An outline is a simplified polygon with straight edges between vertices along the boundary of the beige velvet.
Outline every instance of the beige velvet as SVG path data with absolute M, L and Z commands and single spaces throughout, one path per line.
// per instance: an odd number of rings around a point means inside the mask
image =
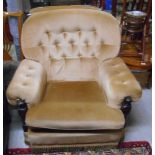
M 121 130 L 124 126 L 125 122 L 123 114 L 120 109 L 122 100 L 127 96 L 131 96 L 134 102 L 141 97 L 141 89 L 138 83 L 130 71 L 121 59 L 117 57 L 120 47 L 120 29 L 118 21 L 111 14 L 96 9 L 83 6 L 73 7 L 64 6 L 55 8 L 49 7 L 32 11 L 32 15 L 25 22 L 22 29 L 21 43 L 23 53 L 26 59 L 22 61 L 13 78 L 7 90 L 7 97 L 10 103 L 14 105 L 17 98 L 23 99 L 30 105 L 26 115 L 26 125 L 30 128 L 32 127 L 52 129 L 57 129 L 61 130 L 61 134 L 57 133 L 40 133 L 29 131 L 26 135 L 26 141 L 32 145 L 56 144 L 99 143 L 117 143 L 121 139 L 120 132 L 116 133 L 116 129 Z M 94 131 L 99 130 L 112 130 L 112 133 L 85 133 L 84 130 L 89 130 Z M 81 133 L 69 134 L 63 133 L 63 130 L 81 130 Z
M 98 71 L 99 77 L 99 82 L 101 86 L 102 84 L 103 89 L 104 89 L 107 96 L 108 102 L 107 100 L 108 105 L 114 108 L 120 108 L 122 102 L 125 97 L 130 96 L 134 102 L 135 101 L 136 101 L 141 97 L 142 91 L 141 87 L 137 80 L 136 80 L 134 76 L 126 65 L 121 58 L 117 57 L 109 60 L 104 61 L 100 63 L 99 64 L 99 73 Z
M 118 129 L 123 128 L 124 124 L 124 117 L 121 110 L 115 109 L 110 108 L 107 104 L 107 100 L 106 96 L 103 91 L 96 82 L 91 81 L 89 82 L 51 82 L 47 84 L 47 88 L 42 102 L 30 108 L 27 113 L 26 118 L 26 123 L 28 126 L 35 127 L 54 129 L 81 130 L 108 129 Z
M 78 59 L 74 58 L 76 59 L 63 59 L 59 60 L 53 59 L 50 61 L 50 66 L 53 66 L 50 68 L 49 66 L 48 70 L 49 74 L 48 75 L 48 81 L 83 81 L 94 81 L 98 78 L 96 76 L 98 71 L 97 60 L 96 58 L 82 58 Z
M 42 8 L 49 11 L 39 11 L 28 18 L 24 24 L 22 31 L 22 40 L 21 38 L 23 52 L 26 58 L 32 60 L 24 60 L 35 64 L 37 64 L 33 60 L 38 62 L 41 71 L 45 69 L 47 76 L 47 82 L 54 81 L 97 81 L 102 87 L 105 92 L 108 99 L 108 105 L 116 108 L 120 108 L 123 98 L 132 95 L 134 102 L 141 96 L 141 89 L 139 85 L 128 69 L 120 58 L 115 58 L 119 52 L 120 44 L 120 32 L 119 25 L 115 18 L 105 12 L 93 9 L 88 9 L 84 6 L 72 7 L 63 6 L 61 7 L 55 7 L 52 11 L 48 10 L 50 8 Z M 33 87 L 23 86 L 16 89 L 15 85 L 23 82 L 24 78 L 21 79 L 20 76 L 16 75 L 8 90 L 7 97 L 15 105 L 15 100 L 19 97 L 26 100 L 28 102 L 36 102 L 40 101 L 41 93 L 32 93 L 29 98 L 30 93 L 28 90 L 32 87 L 37 92 L 43 91 L 42 87 Z M 25 75 L 25 70 L 19 68 L 18 74 Z M 31 78 L 29 83 L 35 82 L 36 78 Z M 37 77 L 37 80 L 42 79 L 42 75 Z M 134 86 L 130 87 L 132 82 Z M 35 74 L 39 74 L 37 70 Z M 114 73 L 119 72 L 119 75 Z M 113 67 L 114 63 L 116 67 Z M 40 83 L 46 83 L 45 81 Z
M 111 15 L 105 12 L 93 9 L 88 9 L 83 6 L 78 8 L 67 7 L 66 10 L 64 5 L 62 9 L 55 9 L 51 11 L 40 11 L 37 13 L 31 15 L 26 21 L 23 26 L 21 40 L 23 53 L 26 58 L 39 61 L 47 71 L 48 81 L 53 80 L 58 80 L 61 78 L 49 70 L 54 69 L 52 67 L 53 61 L 68 62 L 75 60 L 77 60 L 73 65 L 74 70 L 78 70 L 77 61 L 79 61 L 83 58 L 95 58 L 101 60 L 108 59 L 117 56 L 120 46 L 120 31 L 119 24 L 115 18 Z M 63 69 L 61 74 L 65 74 L 65 65 L 68 63 L 65 63 Z M 91 70 L 91 65 L 87 67 L 87 70 Z M 93 79 L 92 74 L 90 74 L 89 79 Z M 80 78 L 77 76 L 78 80 Z
M 32 104 L 37 103 L 41 100 L 43 94 L 47 79 L 46 78 L 46 73 L 41 64 L 37 62 L 25 59 L 25 60 L 22 61 L 19 66 L 15 73 L 15 74 L 9 85 L 6 93 L 9 103 L 13 105 L 16 105 L 16 100 L 19 98 L 25 100 L 28 104 Z
M 102 45 L 99 50 L 96 54 L 100 59 L 96 58 L 95 55 L 90 55 L 84 57 L 80 56 L 78 57 L 74 57 L 68 58 L 70 57 L 64 57 L 59 59 L 53 58 L 49 55 L 48 50 L 45 46 L 43 52 L 41 52 L 40 48 L 32 48 L 27 50 L 27 58 L 39 61 L 44 67 L 47 73 L 47 81 L 51 81 L 55 80 L 60 81 L 58 80 L 71 81 L 85 81 L 96 80 L 98 77 L 98 64 L 102 59 L 106 58 L 107 59 L 111 56 L 109 55 L 115 54 L 115 46 L 107 45 Z M 103 51 L 106 53 L 105 54 L 101 52 Z M 111 54 L 109 53 L 112 52 Z
M 25 141 L 31 145 L 43 145 L 41 144 L 48 145 L 61 145 L 70 144 L 75 145 L 82 144 L 107 143 L 117 142 L 124 137 L 123 136 L 124 131 L 122 130 L 107 131 L 103 131 L 99 133 L 96 132 L 92 133 L 86 133 L 88 132 L 82 133 L 76 133 L 78 132 L 72 133 L 64 133 L 56 132 L 46 133 L 38 132 L 34 132 L 30 130 L 26 133 L 25 134 Z

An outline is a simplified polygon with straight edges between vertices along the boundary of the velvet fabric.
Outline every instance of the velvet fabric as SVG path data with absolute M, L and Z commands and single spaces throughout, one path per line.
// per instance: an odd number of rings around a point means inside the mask
M 25 141 L 31 145 L 37 145 L 39 146 L 43 144 L 46 145 L 51 145 L 49 146 L 55 145 L 55 146 L 59 145 L 59 147 L 62 147 L 64 145 L 80 145 L 80 143 L 83 147 L 86 144 L 90 144 L 88 145 L 95 144 L 101 144 L 103 145 L 107 143 L 117 143 L 114 145 L 117 145 L 119 140 L 123 138 L 124 132 L 124 130 L 105 131 L 101 131 L 99 132 L 95 131 L 91 133 L 85 132 L 82 133 L 74 132 L 67 133 L 63 132 L 49 132 L 51 133 L 45 132 L 33 132 L 30 128 L 29 131 L 25 133 Z
M 139 84 L 128 68 L 118 55 L 120 47 L 120 31 L 119 22 L 110 14 L 100 10 L 83 6 L 73 7 L 64 7 L 45 8 L 32 11 L 32 15 L 27 19 L 23 26 L 21 39 L 22 49 L 25 58 L 19 66 L 7 90 L 7 98 L 10 104 L 16 105 L 16 100 L 19 98 L 23 99 L 28 103 L 29 107 L 26 117 L 26 124 L 30 130 L 25 135 L 26 140 L 29 144 L 34 145 L 72 144 L 109 143 L 118 143 L 122 137 L 119 131 L 124 128 L 125 122 L 123 114 L 120 109 L 122 101 L 125 97 L 130 96 L 134 102 L 140 98 L 142 92 Z M 40 128 L 56 130 L 60 130 L 62 134 L 49 132 L 32 132 L 30 128 Z M 105 132 L 98 134 L 97 130 L 106 130 Z M 73 134 L 72 130 L 81 131 Z M 67 135 L 65 130 L 70 131 Z M 94 133 L 85 132 L 89 130 Z M 113 130 L 109 134 L 108 130 Z
M 58 80 L 63 79 L 63 75 L 68 73 L 65 72 L 72 72 L 72 70 L 77 70 L 78 74 L 76 80 L 80 79 L 79 75 L 82 75 L 83 71 L 79 73 L 79 69 L 83 66 L 88 66 L 86 67 L 84 72 L 87 72 L 86 76 L 90 79 L 94 78 L 92 73 L 91 75 L 92 65 L 87 65 L 86 59 L 96 59 L 102 61 L 117 56 L 120 46 L 120 30 L 118 21 L 111 15 L 105 12 L 93 9 L 84 9 L 84 6 L 76 9 L 71 7 L 67 9 L 57 9 L 46 11 L 39 11 L 27 19 L 23 26 L 21 40 L 23 53 L 25 58 L 40 62 L 46 70 L 47 72 L 48 81 L 53 80 Z M 72 74 L 70 74 L 69 79 L 65 78 L 64 80 L 72 80 Z M 72 66 L 68 71 L 68 64 Z M 82 59 L 84 61 L 81 63 Z
M 46 84 L 47 79 L 46 77 L 46 73 L 41 64 L 37 62 L 26 59 L 21 62 L 12 79 L 7 89 L 6 96 L 7 94 L 7 98 L 10 104 L 15 105 L 17 104 L 17 99 L 21 99 L 26 101 L 25 102 L 29 105 L 35 104 L 39 102 L 42 98 L 43 94 Z
M 107 99 L 106 95 L 98 84 L 97 82 L 92 81 L 88 82 L 52 82 L 48 83 L 44 97 L 42 101 L 36 105 L 30 108 L 26 116 L 26 124 L 29 126 L 34 127 L 51 129 L 82 130 L 86 130 L 109 129 L 119 129 L 123 128 L 125 120 L 121 110 L 117 109 L 110 108 L 107 104 Z

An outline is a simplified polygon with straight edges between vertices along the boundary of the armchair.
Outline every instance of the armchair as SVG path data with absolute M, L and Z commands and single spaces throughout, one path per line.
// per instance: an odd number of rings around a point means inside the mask
M 105 12 L 94 9 L 87 9 L 87 7 L 83 7 L 77 9 L 71 7 L 59 9 L 39 11 L 34 12 L 26 21 L 23 26 L 21 40 L 22 48 L 25 58 L 20 64 L 7 90 L 7 98 L 10 104 L 20 107 L 27 105 L 24 112 L 26 130 L 25 131 L 25 139 L 28 144 L 34 146 L 40 146 L 49 145 L 54 147 L 63 146 L 68 146 L 106 145 L 112 145 L 117 146 L 120 141 L 123 137 L 124 133 L 125 118 L 123 112 L 128 111 L 128 104 L 139 99 L 142 92 L 141 87 L 121 58 L 117 57 L 120 46 L 120 31 L 119 24 L 113 16 Z

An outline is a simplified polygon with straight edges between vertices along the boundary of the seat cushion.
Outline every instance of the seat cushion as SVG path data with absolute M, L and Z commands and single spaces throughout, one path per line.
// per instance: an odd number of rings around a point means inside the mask
M 52 129 L 69 130 L 88 130 L 109 129 L 118 129 L 123 128 L 124 124 L 124 118 L 123 114 L 120 110 L 112 108 L 108 106 L 106 96 L 103 91 L 100 87 L 97 82 L 91 81 L 86 82 L 49 82 L 47 85 L 46 91 L 43 99 L 41 103 L 35 105 L 28 110 L 26 117 L 26 123 L 28 126 L 35 127 Z

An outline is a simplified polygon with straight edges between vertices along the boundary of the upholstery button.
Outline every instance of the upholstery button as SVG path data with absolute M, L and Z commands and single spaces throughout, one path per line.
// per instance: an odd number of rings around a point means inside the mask
M 42 51 L 44 51 L 45 47 L 43 46 L 41 46 Z
M 78 55 L 80 58 L 82 56 L 80 52 Z
M 95 57 L 95 54 L 93 53 L 90 55 L 93 57 Z
M 88 44 L 88 39 L 87 39 L 83 42 L 86 44 Z
M 72 48 L 74 47 L 75 40 L 74 42 L 74 40 L 70 40 L 69 42 Z
M 45 32 L 47 35 L 49 39 L 51 35 L 50 31 L 46 30 Z
M 64 37 L 65 38 L 66 38 L 67 34 L 66 32 L 63 33 Z
M 89 41 L 86 39 L 84 42 L 87 48 L 89 45 Z
M 40 41 L 38 44 L 38 46 L 42 46 L 42 42 Z
M 56 47 L 59 43 L 59 41 L 57 40 L 56 41 L 55 39 L 54 44 Z
M 61 28 L 60 32 L 63 33 L 65 32 L 65 29 L 63 28 Z
M 93 31 L 95 35 L 97 34 L 96 29 L 94 26 L 92 29 L 92 33 Z
M 93 26 L 92 31 L 96 31 L 96 28 L 94 27 Z
M 21 85 L 26 86 L 28 84 L 25 82 Z
M 81 31 L 81 30 L 78 26 L 77 28 L 76 26 L 75 31 Z
M 26 74 L 26 77 L 30 77 L 31 75 L 30 74 Z
M 75 41 L 72 39 L 68 42 L 71 44 L 74 44 Z
M 79 38 L 82 34 L 82 32 L 81 31 L 78 32 L 79 36 Z
M 61 55 L 63 56 L 61 57 L 66 58 L 66 55 L 64 54 Z
M 102 44 L 104 44 L 104 40 L 103 39 L 99 42 Z
M 34 68 L 30 66 L 28 69 L 31 70 Z
M 50 32 L 47 30 L 45 32 L 48 36 Z

